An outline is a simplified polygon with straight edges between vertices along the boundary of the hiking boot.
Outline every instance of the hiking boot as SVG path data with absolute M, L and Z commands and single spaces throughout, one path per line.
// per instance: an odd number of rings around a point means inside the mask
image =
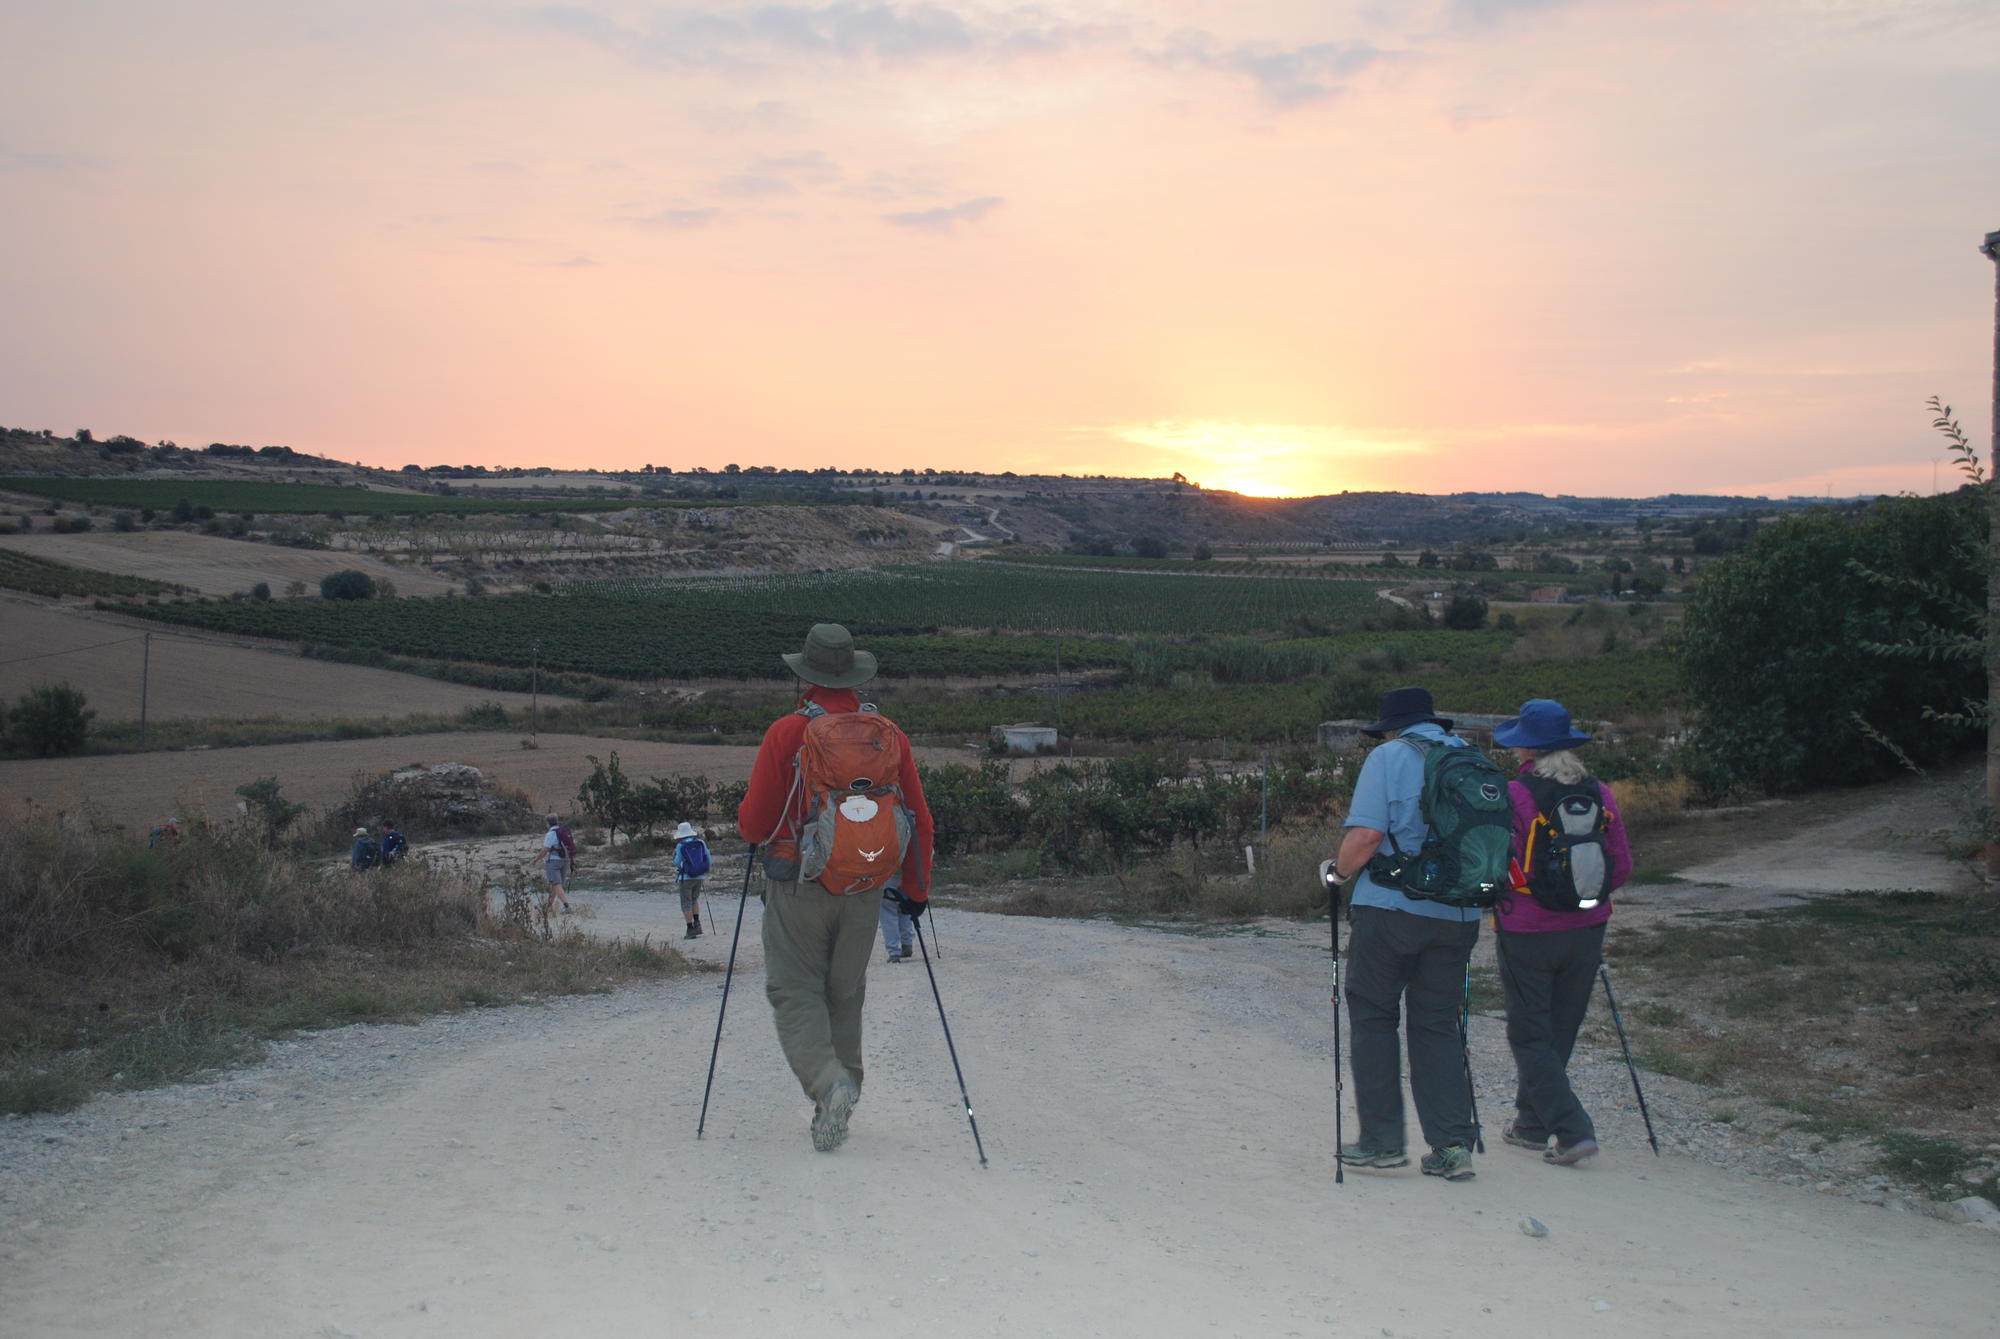
M 686 923 L 684 938 L 690 940 L 699 936 L 700 932 L 698 926 L 692 922 Z
M 1568 1166 L 1576 1166 L 1585 1160 L 1598 1154 L 1600 1148 L 1594 1138 L 1585 1137 L 1573 1144 L 1565 1146 L 1559 1143 L 1553 1148 L 1547 1149 L 1543 1155 L 1545 1161 L 1553 1165 Z
M 858 1090 L 850 1079 L 842 1078 L 834 1082 L 816 1103 L 815 1112 L 811 1125 L 811 1137 L 816 1151 L 827 1152 L 834 1150 L 847 1139 L 849 1118 L 858 1098 Z
M 1472 1151 L 1463 1145 L 1449 1145 L 1435 1150 L 1421 1160 L 1420 1169 L 1423 1175 L 1437 1176 L 1450 1181 L 1471 1180 L 1476 1174 L 1472 1164 Z
M 893 964 L 901 962 L 906 955 L 902 955 L 894 953 L 887 954 L 887 962 Z
M 693 929 L 695 937 L 699 937 L 703 933 L 699 914 L 697 914 L 690 923 Z
M 1406 1151 L 1403 1147 L 1383 1147 L 1362 1142 L 1340 1145 L 1338 1156 L 1341 1163 L 1351 1167 L 1379 1169 L 1391 1169 L 1405 1167 L 1410 1163 Z
M 1541 1152 L 1547 1149 L 1549 1140 L 1547 1136 L 1536 1137 L 1522 1134 L 1518 1121 L 1508 1124 L 1502 1132 L 1503 1141 L 1514 1146 Z

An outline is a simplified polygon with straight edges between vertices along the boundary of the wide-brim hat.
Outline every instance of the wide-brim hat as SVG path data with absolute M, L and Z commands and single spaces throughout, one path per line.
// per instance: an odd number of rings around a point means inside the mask
M 1569 712 L 1559 702 L 1545 699 L 1532 699 L 1523 704 L 1517 717 L 1504 722 L 1493 730 L 1493 742 L 1505 747 L 1551 750 L 1568 748 L 1590 742 L 1591 737 L 1574 730 Z
M 809 683 L 828 688 L 848 688 L 857 686 L 873 678 L 877 669 L 877 658 L 870 652 L 855 650 L 850 632 L 840 624 L 823 623 L 814 625 L 809 632 L 802 652 L 782 654 L 782 659 L 795 674 Z
M 673 838 L 677 841 L 699 836 L 698 830 L 688 822 L 681 821 L 673 834 Z
M 367 827 L 358 827 L 352 834 L 353 838 L 361 838 L 369 835 Z
M 1452 728 L 1453 721 L 1436 715 L 1433 699 L 1429 690 L 1419 687 L 1404 687 L 1381 694 L 1378 705 L 1379 719 L 1361 730 L 1365 735 L 1378 738 L 1423 722 L 1435 723 L 1447 731 Z

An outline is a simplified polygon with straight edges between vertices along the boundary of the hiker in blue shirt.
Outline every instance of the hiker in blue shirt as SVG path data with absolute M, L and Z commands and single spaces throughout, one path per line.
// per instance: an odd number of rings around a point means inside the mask
M 1420 809 L 1425 754 L 1430 746 L 1465 747 L 1467 742 L 1450 733 L 1452 721 L 1437 717 L 1429 690 L 1410 686 L 1381 695 L 1378 719 L 1363 732 L 1387 741 L 1370 752 L 1358 776 L 1333 874 L 1338 883 L 1354 878 L 1344 988 L 1351 1033 L 1351 1068 L 1361 1129 L 1358 1141 L 1341 1146 L 1338 1157 L 1349 1166 L 1384 1169 L 1408 1166 L 1398 1037 L 1400 1018 L 1407 998 L 1410 1085 L 1423 1135 L 1433 1151 L 1422 1159 L 1421 1171 L 1453 1181 L 1471 1179 L 1475 1126 L 1458 1018 L 1468 961 L 1479 932 L 1480 910 L 1408 897 L 1367 872 L 1370 858 L 1393 851 L 1416 853 L 1430 833 Z
M 364 826 L 356 828 L 353 834 L 350 856 L 350 870 L 357 873 L 372 869 L 378 864 L 380 853 L 379 844 L 370 834 L 367 828 Z

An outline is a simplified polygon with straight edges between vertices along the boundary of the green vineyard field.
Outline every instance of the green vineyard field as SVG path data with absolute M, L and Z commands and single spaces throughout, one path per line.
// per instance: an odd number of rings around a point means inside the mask
M 72 596 L 98 597 L 161 594 L 178 591 L 181 587 L 149 579 L 78 567 L 8 549 L 0 549 L 0 586 L 49 597 Z
M 1211 636 L 1268 633 L 1304 623 L 1337 630 L 1386 610 L 1370 583 L 1287 576 L 1219 578 L 1018 567 L 985 563 L 959 563 L 695 583 L 628 579 L 575 582 L 564 589 L 572 595 L 718 612 L 767 612 L 883 630 L 950 628 L 1098 635 Z

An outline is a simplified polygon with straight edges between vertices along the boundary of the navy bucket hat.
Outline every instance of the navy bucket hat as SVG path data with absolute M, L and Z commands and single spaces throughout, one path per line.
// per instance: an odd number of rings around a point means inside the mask
M 1564 749 L 1590 742 L 1591 737 L 1574 730 L 1569 712 L 1558 702 L 1546 699 L 1531 699 L 1522 705 L 1518 716 L 1495 727 L 1492 737 L 1495 743 L 1506 747 L 1548 750 Z
M 1433 722 L 1449 732 L 1454 722 L 1436 715 L 1431 693 L 1422 687 L 1404 687 L 1381 694 L 1378 705 L 1379 720 L 1362 728 L 1364 734 L 1377 738 L 1422 722 Z

